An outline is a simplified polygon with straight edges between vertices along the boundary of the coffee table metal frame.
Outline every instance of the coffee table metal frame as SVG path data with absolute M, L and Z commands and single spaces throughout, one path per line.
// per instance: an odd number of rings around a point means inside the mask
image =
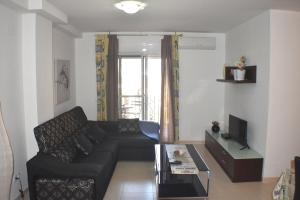
M 198 167 L 199 173 L 195 175 L 178 174 L 174 175 L 171 173 L 170 166 L 166 152 L 165 145 L 161 144 L 157 144 L 155 147 L 155 178 L 156 183 L 157 199 L 208 199 L 209 189 L 210 178 L 211 174 L 210 170 L 208 166 L 202 157 L 200 153 L 194 146 L 190 144 L 186 144 L 187 147 L 197 167 Z M 161 195 L 160 192 L 160 186 L 168 185 L 172 188 L 173 185 L 175 190 L 179 188 L 175 186 L 180 186 L 180 181 L 173 183 L 172 180 L 167 180 L 172 178 L 172 176 L 175 176 L 175 180 L 188 175 L 188 179 L 193 179 L 193 182 L 187 184 L 191 185 L 198 188 L 195 188 L 201 191 L 201 192 L 194 196 L 190 195 L 183 196 L 183 194 L 179 194 L 178 196 L 170 194 L 170 196 L 165 194 Z M 206 173 L 207 177 L 206 188 L 203 187 L 201 180 L 200 173 L 204 173 L 202 172 Z M 194 180 L 194 177 L 197 177 L 198 180 Z

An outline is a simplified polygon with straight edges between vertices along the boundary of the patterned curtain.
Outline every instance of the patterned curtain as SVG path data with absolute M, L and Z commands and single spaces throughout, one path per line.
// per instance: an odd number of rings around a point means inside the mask
M 108 50 L 108 46 L 109 42 L 108 35 L 96 35 L 96 39 L 95 44 L 96 44 L 95 48 L 96 52 L 96 71 L 97 91 L 97 119 L 100 120 L 107 120 L 107 106 L 106 95 L 107 97 L 106 90 L 107 76 Z
M 118 40 L 116 35 L 96 35 L 95 50 L 96 48 L 96 65 L 97 87 L 97 120 L 117 120 L 119 115 L 118 110 Z
M 172 38 L 172 58 L 173 76 L 173 81 L 174 85 L 173 89 L 174 91 L 173 95 L 174 101 L 174 117 L 175 135 L 175 141 L 178 141 L 179 139 L 179 63 L 178 44 L 178 36 L 176 35 L 174 35 L 170 38 Z
M 160 135 L 160 141 L 163 143 L 173 143 L 179 140 L 179 75 L 178 42 L 178 38 L 175 34 L 175 36 L 165 36 L 162 40 L 161 50 L 162 72 L 162 79 L 161 102 L 161 119 L 160 128 L 161 126 Z
M 109 39 L 108 58 L 107 79 L 106 89 L 107 93 L 107 119 L 110 120 L 117 120 L 119 117 L 118 106 L 119 108 L 118 87 L 118 64 L 119 48 L 117 35 L 108 35 Z

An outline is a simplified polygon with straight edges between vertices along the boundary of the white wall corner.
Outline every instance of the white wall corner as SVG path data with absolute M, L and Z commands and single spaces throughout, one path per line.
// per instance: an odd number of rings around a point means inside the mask
M 33 127 L 37 126 L 38 122 L 38 114 L 37 93 L 37 89 L 36 84 L 37 86 L 36 73 L 36 14 L 32 13 L 22 15 L 22 57 L 23 79 L 24 108 L 25 130 L 26 146 L 27 152 L 27 160 L 33 157 L 36 153 L 38 151 L 33 132 L 32 133 Z
M 31 11 L 33 11 L 40 14 L 53 22 L 53 23 L 66 24 L 68 23 L 68 18 L 66 14 L 52 4 L 50 3 L 46 0 L 28 0 L 28 9 Z
M 68 25 L 58 24 L 54 24 L 54 27 L 69 35 L 70 35 L 75 38 L 81 38 L 82 36 L 82 32 L 77 29 L 73 26 L 69 24 Z

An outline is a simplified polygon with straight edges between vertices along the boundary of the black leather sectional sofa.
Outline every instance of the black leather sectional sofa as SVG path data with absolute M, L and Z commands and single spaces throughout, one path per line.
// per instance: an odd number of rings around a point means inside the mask
M 154 144 L 159 143 L 159 124 L 151 122 L 139 121 L 139 131 L 135 133 L 120 132 L 120 121 L 92 121 L 88 120 L 81 107 L 76 107 L 71 110 L 60 115 L 38 126 L 33 130 L 38 144 L 39 150 L 38 154 L 27 162 L 29 191 L 31 200 L 60 200 L 64 199 L 85 200 L 98 200 L 103 199 L 106 190 L 115 167 L 118 160 L 135 160 L 154 161 Z M 86 148 L 81 151 L 80 144 L 73 141 L 83 141 Z M 90 141 L 85 145 L 86 137 Z M 82 135 L 84 135 L 84 140 L 80 140 Z

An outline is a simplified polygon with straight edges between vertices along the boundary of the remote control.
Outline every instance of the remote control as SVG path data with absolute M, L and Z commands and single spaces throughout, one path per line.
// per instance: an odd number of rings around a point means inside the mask
M 171 162 L 170 163 L 170 164 L 177 165 L 183 164 L 181 163 L 183 162 L 176 160 Z

